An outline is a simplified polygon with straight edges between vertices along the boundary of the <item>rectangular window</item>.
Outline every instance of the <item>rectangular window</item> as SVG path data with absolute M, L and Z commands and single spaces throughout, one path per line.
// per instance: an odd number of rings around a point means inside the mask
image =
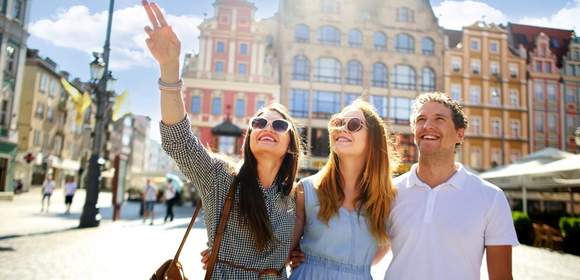
M 241 64 L 238 64 L 238 74 L 241 76 L 246 76 L 247 74 L 247 64 L 243 63 L 239 63 Z
M 536 62 L 535 65 L 535 71 L 538 72 L 542 72 L 542 62 Z
M 544 95 L 544 86 L 542 82 L 540 81 L 536 81 L 534 85 L 534 89 L 535 97 L 536 101 L 541 101 L 543 102 L 545 98 Z
M 12 17 L 21 21 L 23 20 L 23 0 L 13 0 L 13 8 Z
M 259 99 L 258 101 L 257 99 L 256 106 L 256 110 L 263 109 L 261 108 L 265 107 L 265 102 L 266 104 L 265 100 Z
M 491 41 L 490 44 L 490 52 L 495 54 L 499 53 L 499 42 L 497 41 Z
M 482 134 L 481 123 L 481 117 L 477 116 L 472 116 L 470 122 L 470 130 L 473 135 L 480 135 Z
M 536 111 L 535 114 L 535 128 L 536 132 L 544 133 L 545 129 L 544 118 L 544 112 L 538 111 Z
M 225 43 L 221 41 L 218 41 L 216 45 L 216 52 L 219 53 L 224 53 L 225 51 Z
M 471 86 L 470 91 L 470 95 L 469 102 L 472 104 L 477 105 L 481 104 L 481 91 L 479 86 Z
M 389 118 L 393 120 L 397 124 L 408 124 L 410 119 L 412 99 L 401 97 L 392 97 L 390 100 Z
M 473 74 L 477 75 L 481 73 L 481 65 L 480 60 L 476 59 L 473 59 L 471 62 L 471 70 Z
M 567 87 L 565 88 L 566 92 L 566 103 L 569 104 L 576 104 L 576 91 L 571 87 Z
M 40 78 L 39 91 L 42 93 L 44 93 L 48 91 L 49 83 L 49 79 L 47 74 L 42 73 Z
M 44 117 L 44 104 L 40 103 L 37 103 L 35 114 L 35 117 L 39 119 L 43 119 Z
M 492 167 L 497 167 L 497 166 L 502 164 L 502 155 L 501 150 L 496 148 L 492 148 L 491 151 L 491 163 Z
M 42 146 L 41 139 L 42 139 L 41 135 L 41 131 L 35 129 L 34 132 L 33 144 L 36 146 Z
M 482 167 L 482 161 L 481 150 L 482 149 L 473 147 L 471 151 L 470 158 L 471 167 L 478 169 Z
M 519 92 L 516 90 L 512 90 L 514 89 L 510 90 L 510 96 L 509 94 L 510 101 L 510 105 L 513 107 L 519 107 Z
M 54 118 L 54 113 L 53 108 L 49 107 L 47 107 L 47 118 L 46 118 L 49 122 L 53 122 Z
M 338 92 L 326 91 L 316 91 L 314 96 L 313 105 L 313 118 L 328 118 L 332 115 L 340 111 L 340 95 Z
M 387 118 L 388 116 L 388 98 L 385 96 L 370 95 L 370 102 L 375 108 L 379 114 L 382 118 Z
M 492 136 L 498 137 L 502 136 L 502 131 L 501 120 L 499 119 L 492 119 L 491 122 L 491 132 Z
M 17 74 L 18 63 L 19 47 L 15 44 L 9 41 L 6 47 L 5 52 L 6 50 L 5 65 L 5 70 L 9 73 L 13 75 Z
M 54 97 L 58 91 L 58 83 L 56 79 L 50 79 L 50 89 L 48 93 L 49 98 L 50 97 Z
M 343 106 L 347 106 L 353 103 L 356 99 L 360 98 L 360 94 L 354 93 L 345 93 L 343 96 Z
M 490 88 L 490 104 L 495 106 L 499 106 L 502 104 L 501 100 L 502 98 L 500 89 L 496 88 Z
M 219 140 L 218 147 L 218 152 L 222 154 L 230 155 L 234 154 L 236 142 L 236 137 L 228 136 L 220 136 L 218 142 Z
M 498 62 L 496 61 L 492 61 L 490 64 L 490 74 L 498 76 L 500 73 L 500 67 Z
M 452 84 L 451 87 L 451 97 L 453 100 L 460 101 L 462 98 L 461 89 L 461 85 L 459 84 Z
M 215 63 L 215 67 L 214 72 L 219 73 L 223 73 L 224 71 L 224 62 L 222 61 L 218 61 Z
M 241 118 L 245 116 L 246 112 L 246 103 L 244 99 L 238 99 L 236 100 L 235 109 L 235 116 L 239 118 Z
M 513 78 L 517 78 L 518 76 L 518 71 L 519 73 L 518 66 L 517 64 L 511 64 L 509 65 L 510 73 L 510 77 Z
M 9 114 L 8 105 L 9 105 L 8 100 L 2 100 L 1 104 L 0 117 L 0 127 L 3 127 L 7 125 L 8 123 L 8 118 Z
M 222 101 L 220 97 L 213 97 L 212 100 L 212 115 L 217 116 L 221 115 L 222 109 Z
M 455 72 L 460 72 L 461 68 L 461 58 L 457 57 L 452 57 L 451 66 L 452 64 L 452 71 Z
M 201 96 L 192 96 L 191 105 L 191 113 L 195 114 L 199 114 L 201 111 Z
M 247 54 L 248 56 L 248 44 L 246 43 L 241 43 L 240 46 L 240 55 L 246 56 Z
M 327 157 L 329 153 L 329 134 L 327 128 L 313 128 L 311 131 L 311 137 L 310 141 L 311 151 L 312 156 L 319 157 Z
M 511 120 L 511 125 L 510 123 L 511 131 L 511 136 L 514 138 L 520 138 L 521 136 L 521 130 L 520 121 L 518 120 Z
M 473 38 L 472 37 L 470 46 L 471 50 L 476 51 L 480 51 L 480 41 L 479 39 L 475 39 Z
M 551 62 L 544 62 L 544 71 L 547 73 L 552 73 L 552 67 Z
M 558 132 L 558 119 L 557 114 L 553 113 L 547 113 L 548 121 L 548 128 L 551 134 L 554 134 Z
M 519 151 L 511 151 L 510 154 L 510 158 L 511 162 L 514 162 L 520 159 L 521 157 L 521 155 Z
M 290 112 L 293 117 L 300 118 L 304 118 L 308 117 L 308 110 L 309 104 L 308 100 L 309 92 L 306 90 L 296 89 L 292 89 L 290 96 L 289 105 Z
M 547 97 L 549 102 L 555 102 L 557 101 L 556 90 L 557 92 L 556 84 L 550 83 L 548 83 L 547 86 Z

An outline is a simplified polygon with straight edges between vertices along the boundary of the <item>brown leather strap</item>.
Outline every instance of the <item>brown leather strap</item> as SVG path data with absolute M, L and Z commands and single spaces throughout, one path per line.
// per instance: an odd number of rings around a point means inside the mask
M 184 236 L 176 253 L 171 263 L 175 263 L 179 261 L 178 260 L 179 256 L 192 227 L 195 222 L 196 218 L 201 210 L 202 206 L 201 200 L 198 200 L 197 205 L 197 206 L 189 224 Z
M 226 223 L 229 217 L 230 211 L 233 203 L 235 190 L 237 184 L 235 179 L 230 187 L 224 206 L 218 227 L 216 233 L 214 240 L 213 245 L 207 267 L 205 278 L 205 280 L 211 279 L 217 260 L 220 246 L 225 228 Z
M 219 260 L 219 262 L 223 263 L 231 267 L 239 269 L 246 271 L 257 273 L 259 277 L 262 276 L 272 276 L 281 277 L 282 275 L 281 273 L 282 269 L 277 269 L 271 268 L 265 269 L 259 270 L 261 269 L 250 268 L 231 262 L 223 260 Z

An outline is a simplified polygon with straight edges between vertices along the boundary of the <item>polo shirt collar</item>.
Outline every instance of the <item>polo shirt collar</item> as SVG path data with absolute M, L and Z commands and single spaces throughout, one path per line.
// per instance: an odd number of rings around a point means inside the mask
M 456 166 L 458 167 L 456 171 L 449 180 L 441 185 L 450 185 L 456 189 L 460 189 L 464 187 L 466 182 L 467 176 L 466 170 L 462 164 L 455 162 Z M 424 187 L 431 188 L 419 178 L 417 174 L 418 163 L 414 163 L 410 170 L 410 174 L 407 179 L 405 186 L 406 188 L 419 187 Z

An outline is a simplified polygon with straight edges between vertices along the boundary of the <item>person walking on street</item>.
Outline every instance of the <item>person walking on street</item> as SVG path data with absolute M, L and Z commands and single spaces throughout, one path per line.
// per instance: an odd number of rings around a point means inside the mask
M 166 205 L 166 214 L 164 220 L 164 224 L 169 218 L 170 222 L 174 219 L 173 207 L 176 200 L 176 191 L 173 185 L 173 181 L 169 178 L 167 181 L 167 186 L 164 192 L 164 198 Z
M 64 187 L 65 195 L 65 203 L 66 209 L 65 214 L 70 214 L 70 210 L 74 195 L 76 191 L 77 187 L 74 177 L 70 176 L 71 177 L 67 177 Z
M 41 212 L 45 211 L 48 213 L 50 205 L 50 199 L 55 187 L 55 183 L 53 179 L 51 174 L 49 174 L 43 183 L 42 188 L 42 195 L 43 193 L 41 204 L 42 204 L 41 211 Z M 46 201 L 46 209 L 45 206 L 45 199 Z
M 143 223 L 145 223 L 147 218 L 150 217 L 150 225 L 154 225 L 154 208 L 157 197 L 157 188 L 152 184 L 151 183 L 149 179 L 148 179 L 146 183 L 146 184 L 143 196 L 144 213 L 143 214 Z

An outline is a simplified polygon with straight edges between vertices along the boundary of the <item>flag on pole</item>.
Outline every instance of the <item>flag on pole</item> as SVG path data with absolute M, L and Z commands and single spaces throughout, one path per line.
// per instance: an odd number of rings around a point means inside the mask
M 116 121 L 122 117 L 121 113 L 121 109 L 124 104 L 125 103 L 128 96 L 128 91 L 126 90 L 119 95 L 115 97 L 113 107 L 112 117 L 112 121 Z

